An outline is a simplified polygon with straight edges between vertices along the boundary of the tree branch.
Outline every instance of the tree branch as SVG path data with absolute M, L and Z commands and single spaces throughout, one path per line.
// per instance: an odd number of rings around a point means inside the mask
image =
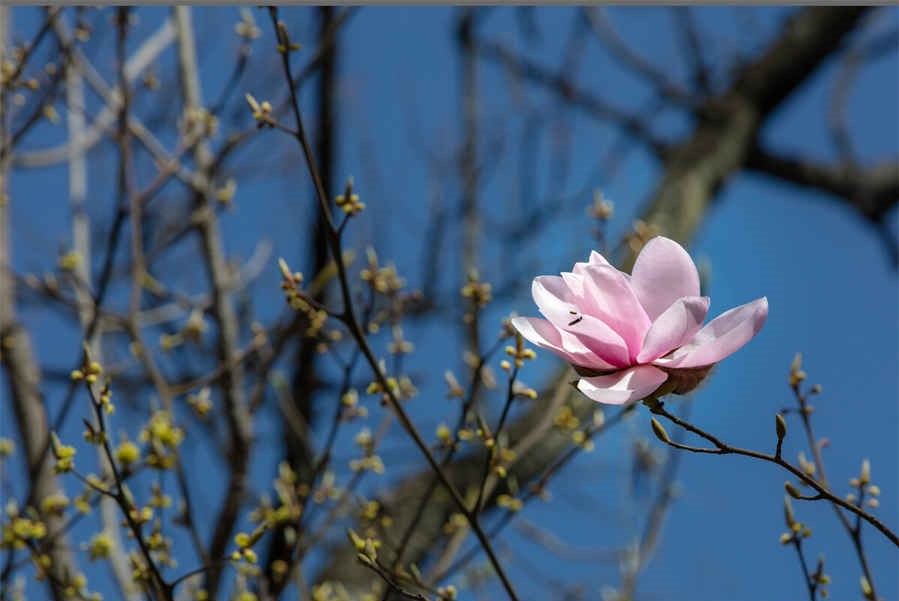
M 866 219 L 874 223 L 880 223 L 889 211 L 899 203 L 899 163 L 889 163 L 867 168 L 857 167 L 845 163 L 825 164 L 798 157 L 776 154 L 754 146 L 747 157 L 746 167 L 757 172 L 803 187 L 826 192 L 838 197 Z

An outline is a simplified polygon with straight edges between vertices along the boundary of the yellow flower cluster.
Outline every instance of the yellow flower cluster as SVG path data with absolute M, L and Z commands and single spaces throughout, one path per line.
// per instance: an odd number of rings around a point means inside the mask
M 79 381 L 83 380 L 89 384 L 95 383 L 102 372 L 102 366 L 97 361 L 86 361 L 84 365 L 80 368 L 71 372 L 71 379 L 75 381 Z
M 453 442 L 453 435 L 451 430 L 446 424 L 442 423 L 436 428 L 436 434 L 441 446 L 447 448 L 451 446 Z
M 53 515 L 61 515 L 70 503 L 69 499 L 63 492 L 55 492 L 43 498 L 40 505 L 42 513 Z
M 366 471 L 371 471 L 378 474 L 383 474 L 385 470 L 385 467 L 381 458 L 377 455 L 372 455 L 350 461 L 350 469 L 355 472 Z
M 248 93 L 244 96 L 251 109 L 253 118 L 257 121 L 257 125 L 262 126 L 271 123 L 271 119 L 272 105 L 267 101 L 259 102 L 250 94 Z
M 172 416 L 169 412 L 162 410 L 153 414 L 148 425 L 142 429 L 139 435 L 139 441 L 149 444 L 149 450 L 146 461 L 147 465 L 160 470 L 171 469 L 177 461 L 177 449 L 184 437 L 184 431 L 173 424 Z
M 484 308 L 492 299 L 492 288 L 490 282 L 481 282 L 477 273 L 473 271 L 468 276 L 466 284 L 461 288 L 461 295 L 465 298 L 470 299 L 473 305 L 477 309 Z
M 144 562 L 140 555 L 136 551 L 129 554 L 129 565 L 131 569 L 131 574 L 132 580 L 141 590 L 148 590 L 152 577 L 152 573 L 150 569 Z
M 353 216 L 364 210 L 366 205 L 359 200 L 359 196 L 353 192 L 353 179 L 349 177 L 345 190 L 343 194 L 339 195 L 335 198 L 335 204 L 350 216 Z
M 140 459 L 140 450 L 137 444 L 131 441 L 126 439 L 118 445 L 114 453 L 114 456 L 118 464 L 122 466 L 123 469 L 128 469 Z
M 557 412 L 553 420 L 556 427 L 566 432 L 571 432 L 577 429 L 580 425 L 580 420 L 574 413 L 570 406 L 564 404 Z
M 506 494 L 502 494 L 497 497 L 497 505 L 510 511 L 515 512 L 520 511 L 523 507 L 523 501 L 519 498 Z
M 358 392 L 354 389 L 351 389 L 341 396 L 341 403 L 344 408 L 343 420 L 349 420 L 357 418 L 364 418 L 368 416 L 368 409 L 365 407 L 360 405 Z
M 351 601 L 350 595 L 342 584 L 329 581 L 315 585 L 312 590 L 312 601 Z
M 4 548 L 21 549 L 25 547 L 28 541 L 39 540 L 45 537 L 47 533 L 47 526 L 40 520 L 18 515 L 11 515 L 9 522 L 3 525 L 2 530 L 2 539 L 0 539 L 0 547 Z
M 59 257 L 58 264 L 59 268 L 64 271 L 73 271 L 81 264 L 82 260 L 81 254 L 75 251 L 70 251 Z
M 300 496 L 297 484 L 297 477 L 295 473 L 285 461 L 279 465 L 279 476 L 274 482 L 274 488 L 278 497 L 279 505 L 274 507 L 267 496 L 262 497 L 258 506 L 250 513 L 249 520 L 263 528 L 270 529 L 282 524 L 287 524 L 297 522 L 303 513 L 303 501 Z
M 378 555 L 378 550 L 381 545 L 380 541 L 376 539 L 368 537 L 360 537 L 353 529 L 347 529 L 347 535 L 357 552 L 357 558 L 364 563 L 372 565 L 376 563 Z
M 520 335 L 516 335 L 516 342 L 515 346 L 507 346 L 504 353 L 513 358 L 515 367 L 521 368 L 525 360 L 531 360 L 536 357 L 536 353 L 531 349 L 525 348 L 523 339 Z M 511 367 L 505 360 L 501 365 L 504 370 L 508 371 Z
M 104 559 L 109 557 L 114 547 L 113 539 L 106 531 L 95 534 L 90 540 L 87 547 L 90 561 L 95 561 L 98 559 Z
M 258 560 L 257 554 L 252 548 L 258 541 L 266 531 L 265 525 L 259 527 L 250 534 L 241 532 L 234 536 L 234 542 L 238 548 L 232 552 L 231 557 L 232 561 L 239 561 L 242 559 L 250 564 L 256 564 Z
M 74 447 L 67 445 L 62 445 L 55 433 L 51 433 L 51 446 L 56 462 L 54 467 L 55 473 L 66 473 L 74 469 L 74 458 L 76 451 Z
M 322 504 L 328 500 L 337 500 L 341 495 L 341 488 L 336 485 L 336 477 L 334 473 L 330 471 L 326 471 L 315 491 L 312 493 L 313 502 L 317 504 Z
M 508 474 L 508 468 L 515 460 L 517 455 L 513 449 L 502 447 L 495 447 L 491 461 L 491 468 L 494 473 L 501 478 L 505 478 Z
M 211 392 L 209 387 L 203 387 L 198 393 L 189 395 L 187 400 L 189 405 L 197 416 L 202 418 L 206 417 L 213 407 L 213 403 L 211 399 Z
M 392 329 L 393 339 L 388 345 L 388 353 L 393 354 L 410 354 L 414 349 L 414 344 L 404 339 L 402 328 L 398 325 L 394 325 Z
M 374 394 L 385 393 L 385 390 L 379 381 L 373 381 L 366 387 L 366 394 Z M 397 380 L 392 377 L 387 377 L 386 382 L 389 389 L 396 395 L 398 394 L 400 389 Z
M 397 293 L 404 287 L 406 283 L 405 279 L 399 276 L 395 266 L 391 263 L 384 267 L 379 266 L 377 254 L 370 247 L 367 251 L 368 262 L 368 266 L 362 269 L 359 276 L 361 280 L 368 283 L 377 292 L 382 294 L 391 295 Z
M 464 528 L 468 528 L 468 522 L 466 517 L 462 513 L 454 512 L 443 526 L 443 530 L 446 535 L 452 535 Z

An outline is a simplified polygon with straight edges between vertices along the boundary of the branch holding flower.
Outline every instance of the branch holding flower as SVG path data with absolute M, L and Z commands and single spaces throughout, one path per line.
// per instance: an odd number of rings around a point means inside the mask
M 631 275 L 618 270 L 595 250 L 586 263 L 576 263 L 572 271 L 556 276 L 540 276 L 534 280 L 531 293 L 544 318 L 515 318 L 512 323 L 525 339 L 566 359 L 581 376 L 576 388 L 599 403 L 622 404 L 643 400 L 650 410 L 713 444 L 713 448 L 696 447 L 672 441 L 659 421 L 652 419 L 652 430 L 661 441 L 677 449 L 710 454 L 738 454 L 778 464 L 817 492 L 816 497 L 793 494 L 794 498 L 808 500 L 825 499 L 867 521 L 899 547 L 898 536 L 863 508 L 832 493 L 828 485 L 781 458 L 781 445 L 786 432 L 782 418 L 776 421 L 777 449 L 773 455 L 734 447 L 668 412 L 659 399 L 668 394 L 684 394 L 698 387 L 717 362 L 738 350 L 758 333 L 767 319 L 768 303 L 764 297 L 725 312 L 703 327 L 710 299 L 700 295 L 699 275 L 693 261 L 678 242 L 659 236 L 649 240 L 638 255 Z

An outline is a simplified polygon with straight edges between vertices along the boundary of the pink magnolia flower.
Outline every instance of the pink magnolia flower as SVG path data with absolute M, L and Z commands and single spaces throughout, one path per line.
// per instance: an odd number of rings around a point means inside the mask
M 637 258 L 631 276 L 620 271 L 594 250 L 587 263 L 576 263 L 571 272 L 535 278 L 532 285 L 533 298 L 544 318 L 515 317 L 511 323 L 525 339 L 564 358 L 582 376 L 576 387 L 587 396 L 600 403 L 619 404 L 642 399 L 655 393 L 687 393 L 698 385 L 714 364 L 738 350 L 760 331 L 768 315 L 768 303 L 765 297 L 726 311 L 703 327 L 711 299 L 701 296 L 698 272 L 687 252 L 676 242 L 664 237 L 655 237 L 646 244 Z

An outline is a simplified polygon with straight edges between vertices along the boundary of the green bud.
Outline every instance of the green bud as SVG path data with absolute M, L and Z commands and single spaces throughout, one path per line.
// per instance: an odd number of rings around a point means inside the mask
M 670 438 L 664 428 L 661 424 L 655 417 L 651 418 L 651 423 L 652 429 L 657 438 L 662 442 L 667 444 L 671 442 Z
M 776 422 L 776 432 L 778 440 L 782 440 L 785 436 L 787 431 L 787 426 L 785 420 L 782 415 L 778 413 L 775 418 Z
M 784 497 L 784 511 L 785 521 L 788 527 L 792 527 L 795 522 L 795 518 L 790 500 L 790 497 Z
M 791 482 L 787 481 L 784 485 L 786 492 L 792 497 L 798 499 L 802 498 L 800 491 Z
M 873 589 L 870 584 L 866 577 L 862 576 L 860 580 L 861 589 L 864 597 L 867 600 L 874 601 L 874 594 Z

